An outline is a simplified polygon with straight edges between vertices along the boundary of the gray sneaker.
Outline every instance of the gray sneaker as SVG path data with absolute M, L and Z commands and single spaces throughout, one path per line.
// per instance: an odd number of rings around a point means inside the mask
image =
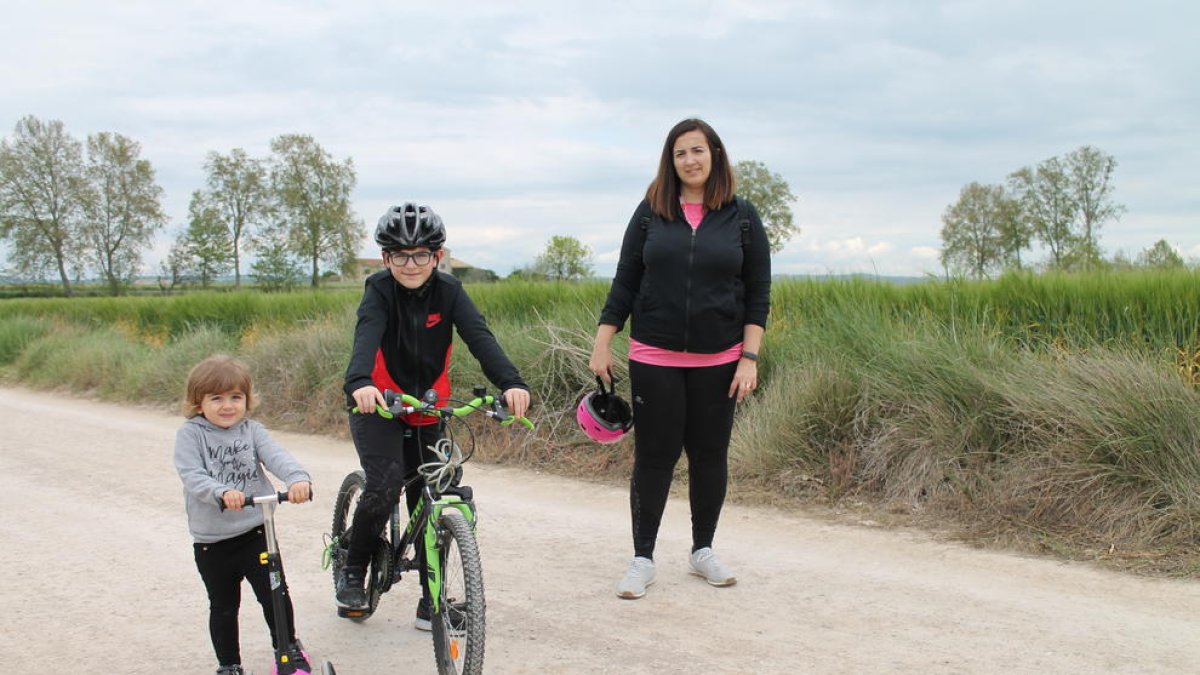
M 711 548 L 705 547 L 693 552 L 690 557 L 690 563 L 691 573 L 705 578 L 708 583 L 714 586 L 721 587 L 734 585 L 737 580 L 732 571 L 717 559 Z
M 654 562 L 650 559 L 642 557 L 634 557 L 630 563 L 629 567 L 623 579 L 617 584 L 616 591 L 618 597 L 625 599 L 639 599 L 645 595 L 647 586 L 653 584 L 656 576 Z

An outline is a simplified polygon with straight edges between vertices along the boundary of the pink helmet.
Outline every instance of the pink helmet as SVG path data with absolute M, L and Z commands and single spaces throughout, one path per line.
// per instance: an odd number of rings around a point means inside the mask
M 589 438 L 600 443 L 615 443 L 633 427 L 632 411 L 628 403 L 615 394 L 615 381 L 611 386 L 610 390 L 606 391 L 602 379 L 597 375 L 597 390 L 588 393 L 581 398 L 577 408 L 577 421 L 580 427 Z

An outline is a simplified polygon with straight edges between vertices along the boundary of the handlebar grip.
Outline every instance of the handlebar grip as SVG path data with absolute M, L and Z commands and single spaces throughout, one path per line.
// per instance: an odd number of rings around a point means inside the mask
M 270 496 L 260 496 L 256 498 L 254 495 L 246 495 L 243 508 L 254 507 L 257 499 L 260 500 L 266 498 Z M 289 502 L 289 497 L 287 492 L 277 492 L 274 496 L 276 502 L 280 503 Z M 227 510 L 223 500 L 220 496 L 217 500 L 218 505 L 221 511 Z M 311 487 L 310 489 L 310 500 L 311 498 Z

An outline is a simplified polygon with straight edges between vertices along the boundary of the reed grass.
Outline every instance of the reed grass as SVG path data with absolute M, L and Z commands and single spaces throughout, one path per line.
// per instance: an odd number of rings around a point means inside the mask
M 951 531 L 971 541 L 1169 571 L 1200 570 L 1200 557 L 1191 551 L 1200 529 L 1200 273 L 1192 272 L 1078 275 L 1011 275 L 992 282 L 937 280 L 902 286 L 865 279 L 776 281 L 770 322 L 762 352 L 759 392 L 739 407 L 731 450 L 732 494 L 773 495 L 780 503 L 865 508 L 890 518 Z M 102 397 L 176 407 L 188 368 L 211 352 L 235 353 L 252 364 L 261 405 L 255 414 L 269 424 L 345 437 L 343 379 L 359 292 L 264 294 L 242 292 L 160 298 L 7 300 L 0 303 L 0 372 L 10 381 Z M 481 426 L 481 460 L 541 468 L 581 477 L 620 480 L 629 474 L 631 441 L 601 447 L 586 441 L 574 424 L 574 404 L 595 383 L 587 367 L 596 320 L 608 284 L 507 283 L 470 286 L 471 296 L 535 393 L 533 436 Z M 487 381 L 466 346 L 456 341 L 450 368 L 457 393 Z M 629 395 L 623 359 L 619 358 L 618 389 Z M 614 346 L 618 357 L 625 353 L 627 331 Z

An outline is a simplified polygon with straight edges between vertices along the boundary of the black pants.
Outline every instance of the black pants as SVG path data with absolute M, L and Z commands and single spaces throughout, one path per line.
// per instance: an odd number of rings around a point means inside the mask
M 655 366 L 631 361 L 629 367 L 635 425 L 635 461 L 631 480 L 630 499 L 634 551 L 636 556 L 652 558 L 675 467 L 682 453 L 687 454 L 693 550 L 711 546 L 727 490 L 728 474 L 728 450 L 736 399 L 728 396 L 728 390 L 737 366 L 736 362 L 709 367 L 687 368 Z
M 417 476 L 417 468 L 428 452 L 425 447 L 435 444 L 443 436 L 442 425 L 410 426 L 372 414 L 350 413 L 349 427 L 362 468 L 366 476 L 366 484 L 354 516 L 354 527 L 346 562 L 347 566 L 366 567 L 377 545 L 378 539 L 404 486 L 415 480 L 405 492 L 408 511 L 412 512 L 420 496 L 420 480 Z M 420 564 L 419 569 L 423 578 L 424 566 Z
M 194 543 L 194 552 L 196 564 L 207 591 L 210 605 L 209 630 L 215 653 L 220 665 L 241 664 L 238 617 L 241 597 L 241 582 L 244 578 L 250 585 L 261 607 L 270 632 L 273 648 L 279 647 L 271 592 L 268 566 L 260 564 L 260 555 L 267 550 L 264 529 L 260 527 L 232 538 L 213 543 Z M 296 640 L 292 605 L 286 582 L 282 582 L 287 629 L 287 644 Z

